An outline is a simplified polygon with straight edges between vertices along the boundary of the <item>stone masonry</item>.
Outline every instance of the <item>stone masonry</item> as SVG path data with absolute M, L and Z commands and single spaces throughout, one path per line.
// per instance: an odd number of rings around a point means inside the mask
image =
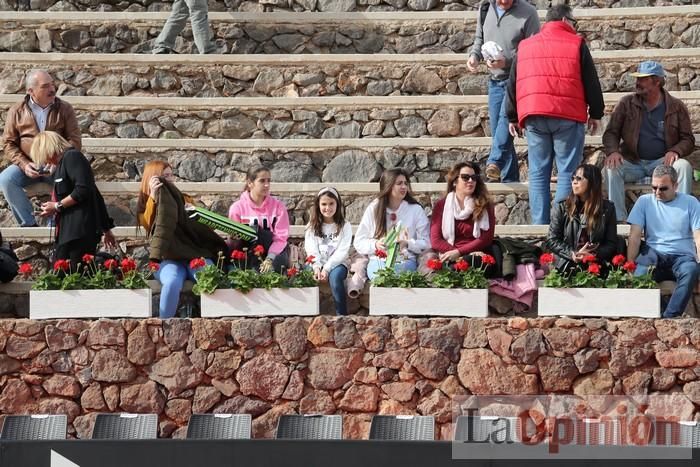
M 476 18 L 460 18 L 438 20 L 380 20 L 348 23 L 342 19 L 320 21 L 316 24 L 299 24 L 259 20 L 255 22 L 236 22 L 235 16 L 224 21 L 210 21 L 213 37 L 223 53 L 245 54 L 392 53 L 466 53 L 472 45 Z M 78 23 L 53 20 L 29 20 L 0 22 L 0 51 L 25 52 L 145 53 L 150 53 L 154 41 L 165 21 L 135 17 L 128 20 L 111 20 L 107 17 Z M 615 19 L 592 17 L 583 18 L 578 29 L 586 38 L 592 50 L 623 50 L 629 48 L 661 48 L 696 47 L 700 45 L 700 25 L 696 15 L 671 15 L 653 22 L 643 18 Z M 179 53 L 191 53 L 193 49 L 190 27 L 177 41 L 175 50 Z M 433 0 L 409 0 L 419 2 Z
M 676 415 L 682 420 L 700 420 L 700 330 L 694 320 L 523 319 L 428 319 L 371 317 L 202 320 L 50 320 L 46 321 L 0 320 L 0 413 L 67 413 L 70 437 L 88 438 L 97 412 L 158 413 L 160 437 L 184 437 L 190 413 L 251 413 L 254 438 L 273 438 L 279 415 L 297 413 L 343 414 L 345 438 L 366 439 L 372 414 L 422 414 L 436 417 L 438 439 L 452 439 L 452 402 L 455 398 L 486 394 L 661 395 L 674 395 L 673 404 L 664 415 Z M 604 407 L 591 407 L 593 417 L 605 414 Z M 492 407 L 496 410 L 513 411 L 513 406 Z

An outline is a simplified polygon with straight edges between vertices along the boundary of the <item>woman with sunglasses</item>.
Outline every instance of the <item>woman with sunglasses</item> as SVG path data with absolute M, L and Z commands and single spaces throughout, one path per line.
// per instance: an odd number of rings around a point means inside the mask
M 569 272 L 587 256 L 593 255 L 602 263 L 610 261 L 618 251 L 615 207 L 613 203 L 603 199 L 601 170 L 592 164 L 582 164 L 577 167 L 572 176 L 572 192 L 567 199 L 556 204 L 552 210 L 551 220 L 548 237 L 545 245 L 555 256 L 555 267 L 563 272 Z
M 479 267 L 481 264 L 481 257 L 485 254 L 493 256 L 492 244 L 495 230 L 495 222 L 494 206 L 491 200 L 486 185 L 480 176 L 480 167 L 474 162 L 461 162 L 452 167 L 447 176 L 446 196 L 434 204 L 431 222 L 431 238 L 432 248 L 438 253 L 440 261 L 454 262 L 464 257 L 471 265 Z M 487 275 L 491 275 L 496 271 L 494 266 L 489 264 L 486 270 Z

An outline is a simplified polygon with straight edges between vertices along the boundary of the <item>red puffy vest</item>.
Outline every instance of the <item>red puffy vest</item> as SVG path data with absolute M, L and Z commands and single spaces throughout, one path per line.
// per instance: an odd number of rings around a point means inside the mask
M 581 61 L 581 46 L 583 38 L 577 35 L 572 27 L 563 21 L 552 21 L 544 24 L 540 32 L 520 42 L 517 53 L 517 72 L 516 95 L 519 126 L 523 127 L 526 117 L 534 115 L 561 118 L 585 123 L 588 117 L 587 106 L 582 80 Z

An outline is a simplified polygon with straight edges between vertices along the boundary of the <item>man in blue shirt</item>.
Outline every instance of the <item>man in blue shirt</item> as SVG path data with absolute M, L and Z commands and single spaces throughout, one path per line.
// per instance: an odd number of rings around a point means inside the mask
M 628 218 L 631 227 L 628 245 L 628 258 L 637 262 L 636 276 L 647 272 L 650 267 L 655 267 L 654 276 L 657 280 L 672 279 L 676 280 L 676 287 L 663 314 L 667 318 L 682 316 L 700 276 L 700 266 L 698 262 L 700 247 L 700 202 L 693 196 L 678 192 L 678 174 L 671 165 L 659 165 L 653 170 L 652 183 L 653 194 L 647 194 L 640 197 L 635 204 Z M 642 230 L 645 235 L 645 244 L 641 245 Z

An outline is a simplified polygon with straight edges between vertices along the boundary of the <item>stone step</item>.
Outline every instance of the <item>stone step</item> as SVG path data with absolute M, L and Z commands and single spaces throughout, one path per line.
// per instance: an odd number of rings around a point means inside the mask
M 310 1 L 250 0 L 232 3 L 225 0 L 209 0 L 209 12 L 264 12 L 343 12 L 364 11 L 371 12 L 394 11 L 451 11 L 474 10 L 479 1 L 461 0 L 447 1 L 443 0 L 396 2 L 357 0 L 330 1 L 332 0 Z M 99 0 L 46 0 L 41 3 L 41 8 L 56 11 L 72 10 L 83 11 L 119 11 L 142 12 L 169 11 L 173 0 L 167 0 L 156 2 L 146 1 L 138 3 L 132 2 L 103 2 Z M 598 0 L 594 3 L 589 0 L 569 0 L 568 3 L 574 8 L 606 8 L 623 5 L 643 7 L 649 6 L 690 5 L 695 0 L 642 0 L 638 1 Z M 0 4 L 0 10 L 28 10 L 31 5 L 20 0 L 6 0 Z M 538 8 L 547 9 L 550 0 L 527 0 Z
M 477 11 L 428 12 L 302 13 L 210 13 L 209 18 L 217 43 L 225 52 L 246 54 L 307 53 L 464 53 L 472 46 Z M 0 13 L 0 51 L 29 52 L 65 52 L 148 53 L 169 13 L 119 12 L 4 12 Z M 695 47 L 700 44 L 699 6 L 665 6 L 646 8 L 581 9 L 576 11 L 579 32 L 585 35 L 592 49 L 660 48 Z M 189 26 L 187 32 L 176 41 L 177 53 L 189 53 L 193 48 Z M 431 4 L 424 0 L 412 0 L 417 3 Z M 540 17 L 546 12 L 540 9 Z
M 478 73 L 469 73 L 464 54 L 395 54 L 205 55 L 92 54 L 88 64 L 83 53 L 20 53 L 0 52 L 3 70 L 0 74 L 0 94 L 24 93 L 24 78 L 28 70 L 39 67 L 49 70 L 57 82 L 59 95 L 154 96 L 212 97 L 299 96 L 303 97 L 340 95 L 439 94 L 486 95 L 488 75 L 483 65 Z M 666 88 L 672 91 L 700 90 L 700 47 L 669 49 L 636 49 L 593 52 L 603 92 L 628 92 L 634 90 L 634 78 L 629 75 L 642 60 L 657 60 L 663 64 L 668 74 Z
M 426 137 L 483 136 L 490 135 L 487 96 L 391 96 L 275 98 L 259 97 L 214 98 L 67 96 L 66 100 L 74 106 L 84 136 L 100 138 L 116 135 L 121 138 L 195 138 L 274 139 L 319 138 L 323 139 L 388 138 L 400 137 L 409 138 Z M 685 102 L 689 109 L 692 123 L 700 124 L 700 91 L 686 91 L 673 93 Z M 4 125 L 7 109 L 23 97 L 19 95 L 0 95 L 0 124 Z M 611 113 L 623 93 L 606 93 L 606 115 Z
M 319 182 L 328 183 L 377 181 L 383 169 L 400 166 L 411 172 L 413 182 L 442 182 L 449 168 L 459 161 L 470 160 L 484 164 L 491 147 L 491 138 L 444 137 L 440 138 L 306 139 L 278 140 L 155 139 L 83 138 L 83 151 L 95 158 L 92 167 L 98 181 L 138 181 L 145 161 L 156 159 L 169 160 L 179 181 L 194 182 L 239 182 L 244 180 L 245 172 L 250 166 L 262 164 L 271 169 L 275 182 Z M 585 141 L 584 156 L 589 162 L 600 162 L 602 145 L 600 136 L 588 136 Z M 520 160 L 521 180 L 527 180 L 526 143 L 522 137 L 514 141 Z M 690 159 L 695 165 L 697 152 Z M 700 142 L 700 135 L 696 135 L 696 141 Z
M 341 194 L 347 220 L 352 223 L 359 223 L 366 207 L 374 198 L 378 190 L 378 183 L 362 182 L 364 183 L 273 183 L 272 194 L 284 202 L 287 207 L 291 225 L 305 226 L 309 219 L 309 209 L 312 204 L 316 194 L 321 188 L 330 185 L 336 187 Z M 527 183 L 517 183 L 503 184 L 498 183 L 488 185 L 495 205 L 496 224 L 519 225 L 526 225 L 531 223 L 529 208 Z M 190 195 L 200 204 L 222 215 L 226 215 L 230 205 L 244 188 L 244 184 L 240 182 L 203 182 L 197 183 L 177 182 L 181 191 Z M 117 225 L 133 225 L 136 217 L 136 195 L 140 186 L 140 182 L 98 182 L 98 186 L 104 197 L 110 214 Z M 430 215 L 431 206 L 444 195 L 445 182 L 438 183 L 413 183 L 412 187 L 416 198 Z M 35 185 L 30 192 L 36 205 L 48 199 L 49 185 Z M 9 227 L 17 224 L 4 201 L 0 206 L 0 225 Z M 650 191 L 648 185 L 627 185 L 628 196 L 632 203 L 641 193 Z M 552 184 L 551 189 L 553 194 L 556 186 Z

